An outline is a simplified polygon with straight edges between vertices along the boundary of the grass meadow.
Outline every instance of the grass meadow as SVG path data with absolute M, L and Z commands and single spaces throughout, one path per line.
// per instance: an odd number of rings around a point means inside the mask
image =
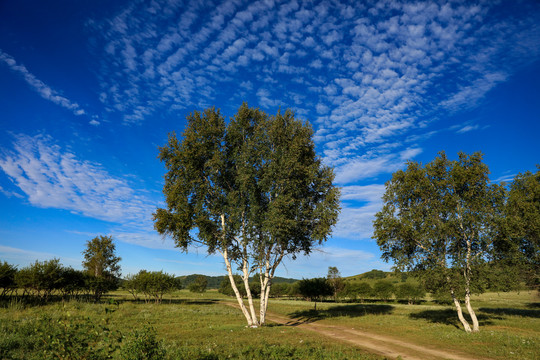
M 183 290 L 170 295 L 162 304 L 147 304 L 143 302 L 134 302 L 128 293 L 119 291 L 111 294 L 100 304 L 82 301 L 55 302 L 44 305 L 31 306 L 15 301 L 6 301 L 0 309 L 0 359 L 128 359 L 132 358 L 203 359 L 381 359 L 358 348 L 296 327 L 271 325 L 256 329 L 247 329 L 241 312 L 223 303 L 234 300 L 211 290 L 198 295 Z M 540 359 L 540 300 L 537 293 L 530 292 L 510 293 L 489 293 L 474 297 L 473 304 L 480 318 L 481 333 L 467 334 L 463 331 L 451 306 L 425 302 L 419 305 L 410 305 L 393 302 L 340 303 L 326 302 L 317 304 L 317 311 L 313 311 L 313 303 L 298 300 L 270 299 L 269 312 L 289 316 L 300 321 L 342 325 L 361 330 L 396 337 L 413 343 L 427 345 L 450 351 L 454 350 L 479 358 L 508 359 Z

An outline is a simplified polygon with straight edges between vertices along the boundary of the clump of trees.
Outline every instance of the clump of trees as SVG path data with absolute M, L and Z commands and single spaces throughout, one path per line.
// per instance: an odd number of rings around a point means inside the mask
M 202 275 L 198 275 L 195 279 L 193 283 L 191 283 L 188 287 L 191 292 L 198 293 L 204 293 L 206 290 L 208 283 L 206 276 Z
M 374 223 L 374 237 L 383 253 L 384 261 L 393 261 L 397 270 L 413 271 L 421 280 L 426 289 L 436 294 L 446 291 L 450 295 L 460 321 L 467 332 L 479 332 L 479 323 L 471 303 L 471 292 L 483 292 L 495 268 L 507 268 L 500 273 L 513 273 L 513 281 L 518 281 L 517 265 L 522 264 L 537 276 L 538 266 L 540 215 L 540 174 L 527 173 L 518 175 L 508 190 L 501 184 L 490 183 L 488 167 L 482 162 L 482 153 L 469 154 L 459 153 L 458 160 L 450 161 L 442 151 L 433 161 L 425 165 L 415 162 L 408 162 L 405 170 L 397 171 L 386 184 L 386 191 L 383 197 L 384 207 L 376 215 Z M 466 305 L 472 326 L 465 317 L 461 307 L 462 302 Z
M 327 239 L 339 213 L 339 189 L 333 185 L 333 169 L 323 165 L 321 159 L 316 155 L 312 128 L 308 123 L 297 120 L 290 109 L 272 116 L 243 104 L 227 124 L 220 111 L 213 108 L 190 114 L 180 141 L 174 133 L 169 135 L 168 143 L 160 149 L 159 157 L 167 168 L 163 192 L 166 198 L 166 208 L 157 209 L 154 215 L 155 229 L 161 234 L 171 236 L 178 247 L 186 251 L 193 242 L 206 246 L 208 253 L 220 253 L 224 259 L 230 284 L 249 326 L 255 327 L 264 324 L 274 273 L 286 255 L 294 258 L 300 253 L 309 254 L 313 248 Z M 260 286 L 260 303 L 258 316 L 254 306 L 250 278 L 253 274 L 257 275 Z M 232 270 L 239 269 L 248 302 L 246 306 Z
M 139 294 L 143 294 L 146 304 L 152 300 L 157 304 L 162 303 L 163 297 L 165 294 L 170 293 L 181 288 L 181 283 L 176 280 L 175 276 L 165 273 L 162 271 L 150 271 L 142 270 L 134 275 L 128 275 L 123 285 L 124 289 L 131 293 L 135 300 L 138 300 Z
M 0 296 L 4 297 L 17 294 L 17 290 L 21 289 L 23 298 L 33 297 L 43 301 L 48 301 L 53 294 L 61 295 L 62 299 L 92 293 L 97 302 L 104 292 L 118 288 L 117 287 L 120 270 L 118 263 L 121 259 L 115 255 L 115 247 L 111 237 L 99 236 L 87 242 L 87 249 L 83 252 L 85 260 L 83 262 L 84 271 L 63 266 L 58 259 L 42 261 L 37 261 L 20 269 L 4 261 L 0 265 Z
M 315 311 L 318 300 L 320 302 L 324 297 L 333 296 L 334 290 L 329 282 L 326 278 L 313 278 L 311 279 L 304 279 L 299 281 L 297 286 L 297 290 L 300 295 L 306 299 L 313 302 Z

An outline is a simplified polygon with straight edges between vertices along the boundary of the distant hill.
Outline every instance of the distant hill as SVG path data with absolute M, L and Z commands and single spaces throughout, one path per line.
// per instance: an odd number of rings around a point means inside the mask
M 380 280 L 386 280 L 395 283 L 401 283 L 406 282 L 413 283 L 417 283 L 417 280 L 415 279 L 406 272 L 399 273 L 391 272 L 387 272 L 380 270 L 373 269 L 373 270 L 357 275 L 346 277 L 343 278 L 347 281 L 356 282 L 364 282 L 373 283 Z
M 222 276 L 210 276 L 202 275 L 206 277 L 207 281 L 207 289 L 219 289 L 221 282 L 228 277 L 224 275 Z M 177 279 L 180 279 L 184 288 L 187 288 L 190 284 L 194 282 L 197 276 L 202 276 L 199 274 L 192 274 L 190 275 L 177 277 Z M 296 279 L 279 277 L 274 277 L 273 282 L 274 284 L 279 283 L 293 283 L 299 280 Z M 254 277 L 249 280 L 253 281 Z

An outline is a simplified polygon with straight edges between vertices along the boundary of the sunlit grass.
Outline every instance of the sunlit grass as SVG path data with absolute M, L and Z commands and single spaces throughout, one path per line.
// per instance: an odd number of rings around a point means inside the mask
M 387 335 L 432 347 L 458 351 L 480 357 L 507 359 L 540 359 L 540 311 L 537 292 L 526 292 L 496 293 L 488 293 L 473 297 L 472 301 L 480 322 L 480 333 L 468 334 L 463 331 L 453 307 L 449 305 L 440 305 L 429 302 L 421 305 L 407 305 L 394 302 L 357 304 L 339 303 L 321 303 L 317 305 L 318 312 L 313 311 L 313 303 L 302 301 L 280 301 L 271 303 L 269 310 L 284 315 L 292 316 L 304 321 L 317 321 L 323 324 L 341 325 L 361 330 Z
M 12 304 L 0 309 L 0 327 L 6 335 L 0 342 L 0 359 L 8 346 L 21 342 L 16 333 L 16 326 L 22 322 L 31 321 L 45 317 L 52 319 L 51 324 L 56 324 L 57 320 L 67 321 L 71 318 L 76 319 L 89 319 L 92 323 L 105 324 L 110 330 L 127 334 L 146 325 L 155 328 L 159 340 L 163 341 L 169 359 L 280 359 L 284 358 L 299 359 L 379 359 L 358 348 L 294 328 L 278 326 L 268 326 L 256 329 L 246 328 L 243 316 L 237 309 L 218 302 L 226 298 L 217 292 L 208 292 L 202 295 L 182 291 L 174 294 L 159 304 L 131 301 L 129 293 L 115 292 L 102 303 L 98 304 L 77 301 L 61 302 L 40 306 L 25 306 L 21 304 Z M 39 354 L 32 353 L 31 349 L 20 349 L 18 358 L 40 358 Z M 109 303 L 108 299 L 114 300 Z

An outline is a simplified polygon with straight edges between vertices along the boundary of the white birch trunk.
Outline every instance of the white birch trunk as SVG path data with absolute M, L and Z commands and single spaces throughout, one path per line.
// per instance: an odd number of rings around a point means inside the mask
M 225 262 L 228 275 L 232 288 L 236 296 L 239 305 L 241 310 L 245 317 L 249 326 L 253 326 L 254 322 L 250 314 L 244 305 L 242 297 L 235 283 L 233 275 L 230 261 L 228 257 L 228 253 L 227 248 L 224 241 L 222 253 L 221 252 Z M 225 239 L 225 216 L 222 213 L 221 217 L 222 229 Z
M 466 262 L 465 279 L 466 283 L 465 294 L 465 304 L 470 316 L 473 323 L 473 327 L 472 332 L 479 332 L 479 325 L 478 320 L 470 302 L 470 294 L 471 260 L 471 243 L 469 239 L 467 239 L 467 253 Z
M 458 317 L 464 328 L 467 333 L 471 333 L 472 332 L 469 324 L 465 318 L 464 318 L 461 306 L 458 299 L 456 298 L 453 290 L 451 290 L 451 292 L 454 304 L 455 305 L 458 316 Z
M 256 314 L 253 302 L 253 299 L 249 284 L 249 271 L 247 261 L 244 257 L 243 261 L 243 265 L 242 267 L 243 273 L 242 280 L 243 280 L 246 291 L 247 298 L 252 320 L 252 324 L 249 326 L 254 327 L 258 327 L 259 323 Z
M 231 286 L 236 296 L 239 306 L 245 317 L 248 323 L 248 326 L 253 326 L 254 324 L 253 320 L 250 314 L 245 306 L 241 295 L 235 283 L 230 262 L 228 258 L 227 250 L 225 248 L 222 253 L 226 266 Z
M 467 289 L 465 297 L 465 303 L 468 311 L 473 323 L 473 327 L 472 332 L 479 332 L 479 323 L 476 315 L 471 305 L 470 300 L 470 296 L 469 289 Z

